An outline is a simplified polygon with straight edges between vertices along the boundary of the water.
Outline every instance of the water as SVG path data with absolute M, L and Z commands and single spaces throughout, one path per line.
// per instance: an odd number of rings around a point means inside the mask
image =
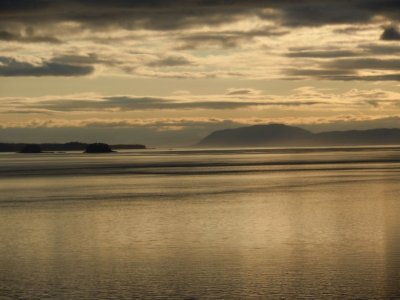
M 88 155 L 76 153 L 59 153 L 35 155 L 0 154 L 0 299 L 261 299 L 325 298 L 332 299 L 391 299 L 400 298 L 400 148 L 296 149 L 199 150 L 163 151 L 154 150 L 125 152 L 105 155 Z

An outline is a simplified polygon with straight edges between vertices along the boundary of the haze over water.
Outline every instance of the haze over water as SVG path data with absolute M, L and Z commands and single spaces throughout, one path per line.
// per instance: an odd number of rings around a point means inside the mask
M 34 155 L 0 154 L 0 299 L 130 299 L 134 298 L 167 299 L 337 298 L 395 299 L 400 297 L 400 148 L 384 148 L 187 150 L 154 150 L 123 152 L 105 155 L 88 155 L 77 153 L 58 153 Z

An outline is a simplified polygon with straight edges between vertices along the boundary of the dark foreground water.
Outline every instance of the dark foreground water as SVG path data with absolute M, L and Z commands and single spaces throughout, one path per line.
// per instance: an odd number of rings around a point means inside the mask
M 400 148 L 355 148 L 330 150 L 322 149 L 300 150 L 287 149 L 279 150 L 157 151 L 153 150 L 102 155 L 87 155 L 75 153 L 61 153 L 34 155 L 0 154 L 0 299 L 260 299 L 326 298 L 331 299 L 400 299 Z

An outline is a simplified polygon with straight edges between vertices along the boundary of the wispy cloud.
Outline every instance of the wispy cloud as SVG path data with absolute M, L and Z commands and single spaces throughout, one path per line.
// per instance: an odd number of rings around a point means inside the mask
M 61 63 L 56 62 L 52 60 L 50 61 L 42 61 L 36 64 L 28 61 L 17 60 L 16 58 L 8 57 L 0 57 L 0 76 L 6 76 L 10 77 L 17 76 L 34 76 L 38 77 L 45 76 L 81 76 L 88 75 L 94 72 L 94 67 L 87 65 L 77 65 Z
M 202 110 L 234 110 L 242 108 L 279 106 L 284 107 L 294 107 L 318 105 L 323 105 L 325 102 L 314 100 L 288 100 L 282 99 L 268 100 L 261 97 L 244 99 L 240 97 L 235 100 L 228 96 L 204 96 L 203 100 L 200 96 L 193 97 L 183 95 L 179 98 L 165 98 L 149 97 L 127 96 L 104 96 L 88 98 L 70 97 L 56 98 L 55 100 L 49 99 L 41 100 L 41 98 L 27 101 L 23 99 L 13 99 L 13 107 L 22 107 L 25 114 L 31 109 L 36 113 L 43 112 L 43 113 L 54 112 L 95 111 L 132 111 L 155 110 L 191 110 L 195 109 Z M 234 95 L 239 96 L 245 95 L 243 89 L 240 93 L 230 92 L 230 96 Z M 220 101 L 216 99 L 220 97 Z M 8 108 L 6 111 L 10 112 Z
M 18 32 L 12 32 L 4 30 L 0 30 L 0 41 L 12 42 L 31 43 L 44 43 L 59 44 L 63 42 L 57 38 L 52 36 L 48 36 L 36 35 L 32 33 L 31 33 L 28 29 L 26 34 L 22 34 Z

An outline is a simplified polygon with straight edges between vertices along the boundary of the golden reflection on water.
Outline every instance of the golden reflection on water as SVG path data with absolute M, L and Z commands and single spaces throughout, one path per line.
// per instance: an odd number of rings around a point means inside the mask
M 79 299 L 186 298 L 294 298 L 395 298 L 400 295 L 399 286 L 400 262 L 399 201 L 400 189 L 398 172 L 383 165 L 377 170 L 325 170 L 231 174 L 185 175 L 117 175 L 53 177 L 17 177 L 3 180 L 0 189 L 0 296 L 9 297 Z

